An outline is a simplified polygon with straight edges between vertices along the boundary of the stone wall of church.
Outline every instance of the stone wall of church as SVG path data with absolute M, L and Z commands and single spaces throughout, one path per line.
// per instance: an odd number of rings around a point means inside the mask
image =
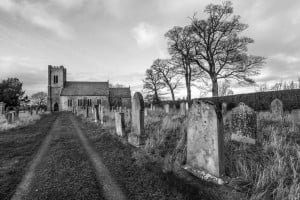
M 109 103 L 108 96 L 61 96 L 60 99 L 60 105 L 61 111 L 72 111 L 72 107 L 75 106 L 78 110 L 82 108 L 82 106 L 78 106 L 78 100 L 91 99 L 92 105 L 96 105 L 97 104 L 97 100 L 101 100 L 101 105 L 105 105 L 103 106 L 107 109 L 109 109 Z M 72 100 L 72 106 L 68 105 L 68 100 Z

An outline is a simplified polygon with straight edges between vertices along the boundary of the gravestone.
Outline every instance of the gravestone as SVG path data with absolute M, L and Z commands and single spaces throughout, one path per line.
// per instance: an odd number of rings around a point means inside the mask
M 140 146 L 144 141 L 143 142 L 144 132 L 144 102 L 142 94 L 138 92 L 136 92 L 133 97 L 132 102 L 132 110 L 131 131 L 128 137 L 128 142 L 133 145 L 136 146 Z
M 271 102 L 270 109 L 273 116 L 273 118 L 280 120 L 282 119 L 283 115 L 283 105 L 282 101 L 278 99 L 275 99 Z
M 186 113 L 186 104 L 187 103 L 184 102 L 180 103 L 180 113 L 181 115 L 185 115 Z
M 145 117 L 149 116 L 148 115 L 148 108 L 145 108 Z
M 189 111 L 189 103 L 187 102 L 185 103 L 186 107 L 186 111 Z
M 104 124 L 104 106 L 100 105 L 99 104 L 98 110 L 99 108 L 99 112 L 100 122 L 102 124 Z
M 86 106 L 85 115 L 86 119 L 87 118 L 89 117 L 89 108 L 90 107 Z
M 5 103 L 4 102 L 0 102 L 0 115 L 6 114 L 5 113 Z
M 122 113 L 116 112 L 115 115 L 115 122 L 116 132 L 118 136 L 124 137 L 126 136 L 125 131 L 125 122 L 124 113 Z
M 99 111 L 98 107 L 100 107 L 98 105 L 94 105 L 94 113 L 95 123 L 97 123 L 98 122 L 100 118 L 99 115 Z
M 222 105 L 222 115 L 224 116 L 227 112 L 227 103 L 223 102 Z
M 231 123 L 231 140 L 233 140 L 245 143 L 254 144 L 256 143 L 257 133 L 257 116 L 255 111 L 248 106 L 243 103 L 240 103 L 237 107 L 232 110 Z
M 15 122 L 16 116 L 15 118 L 16 114 L 15 111 L 9 111 L 7 114 L 7 120 L 9 124 L 11 124 Z
M 185 169 L 191 168 L 193 172 L 197 171 L 200 177 L 201 175 L 201 170 L 207 172 L 217 178 L 223 177 L 224 173 L 224 154 L 223 147 L 224 143 L 223 132 L 223 125 L 221 111 L 217 111 L 216 106 L 209 102 L 198 101 L 194 102 L 189 112 L 188 120 L 187 133 L 187 167 Z
M 168 113 L 170 112 L 170 105 L 169 104 L 165 104 L 164 107 L 165 112 Z
M 300 109 L 294 109 L 296 110 L 292 110 L 291 113 L 292 121 L 292 125 L 293 131 L 300 131 L 298 130 L 300 127 Z

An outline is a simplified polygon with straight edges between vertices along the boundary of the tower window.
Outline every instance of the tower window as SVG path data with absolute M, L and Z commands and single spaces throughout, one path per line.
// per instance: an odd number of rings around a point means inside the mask
M 54 75 L 53 79 L 55 84 L 58 83 L 58 75 Z

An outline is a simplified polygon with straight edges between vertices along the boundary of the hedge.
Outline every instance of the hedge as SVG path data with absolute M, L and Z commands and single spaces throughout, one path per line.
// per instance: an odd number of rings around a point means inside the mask
M 254 109 L 254 110 L 259 111 L 269 110 L 270 109 L 270 105 L 273 100 L 277 98 L 282 101 L 283 105 L 283 109 L 286 111 L 290 111 L 294 109 L 300 109 L 300 89 L 293 89 L 291 90 L 271 91 L 263 92 L 249 93 L 245 94 L 241 94 L 226 96 L 217 97 L 201 98 L 193 99 L 193 101 L 198 100 L 212 101 L 214 103 L 219 105 L 224 102 L 228 104 L 227 105 L 228 110 L 230 110 L 235 107 L 241 102 L 242 102 Z M 181 102 L 187 102 L 185 101 L 164 101 L 163 104 L 169 103 L 171 106 L 175 106 L 178 108 Z

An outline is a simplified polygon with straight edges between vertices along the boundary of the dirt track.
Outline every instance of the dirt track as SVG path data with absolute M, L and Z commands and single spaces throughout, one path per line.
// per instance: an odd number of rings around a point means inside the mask
M 110 135 L 107 130 L 94 127 L 88 124 L 84 124 L 70 113 L 60 113 L 36 155 L 31 162 L 19 185 L 16 189 L 13 199 L 119 199 L 127 199 L 129 200 L 138 199 L 209 199 L 198 191 L 176 185 L 178 180 L 163 174 L 151 166 L 144 168 L 140 168 L 136 165 L 132 156 L 134 148 L 129 145 L 121 143 L 117 138 Z

